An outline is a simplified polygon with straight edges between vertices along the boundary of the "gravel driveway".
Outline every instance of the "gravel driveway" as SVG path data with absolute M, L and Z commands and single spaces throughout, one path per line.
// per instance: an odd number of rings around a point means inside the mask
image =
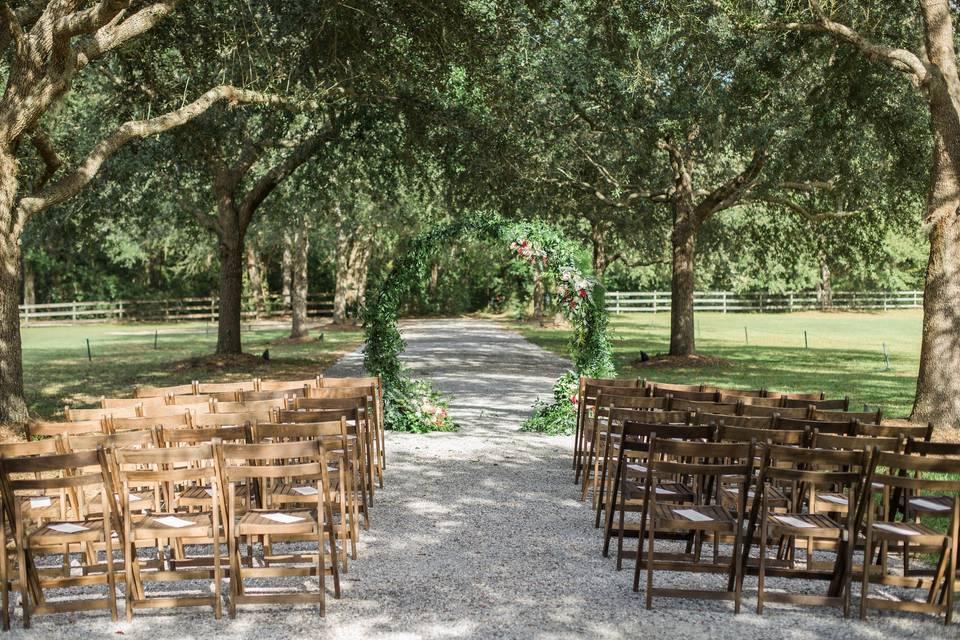
M 578 501 L 570 467 L 571 437 L 549 437 L 517 431 L 534 398 L 549 396 L 552 382 L 569 364 L 492 322 L 461 319 L 418 321 L 402 327 L 408 347 L 403 359 L 418 377 L 429 377 L 451 397 L 452 414 L 463 427 L 456 433 L 417 435 L 387 433 L 388 466 L 385 489 L 377 493 L 370 530 L 362 537 L 361 556 L 345 577 L 343 599 L 328 598 L 328 617 L 321 621 L 310 607 L 241 609 L 238 619 L 215 622 L 209 609 L 138 612 L 133 624 L 113 623 L 105 616 L 57 616 L 36 618 L 31 633 L 16 629 L 10 637 L 57 638 L 125 637 L 158 640 L 165 638 L 394 638 L 726 638 L 740 640 L 751 638 L 958 638 L 955 624 L 949 631 L 931 617 L 872 612 L 869 621 L 843 620 L 838 610 L 796 609 L 770 604 L 763 618 L 753 614 L 755 579 L 747 578 L 743 613 L 735 618 L 730 603 L 659 599 L 649 613 L 643 607 L 643 597 L 630 591 L 631 570 L 619 572 L 600 553 L 601 538 L 588 507 Z M 329 371 L 328 375 L 354 375 L 360 371 L 360 354 L 354 352 Z M 690 575 L 658 574 L 658 585 L 674 580 L 688 586 L 698 577 Z M 793 582 L 769 579 L 770 589 L 798 588 Z

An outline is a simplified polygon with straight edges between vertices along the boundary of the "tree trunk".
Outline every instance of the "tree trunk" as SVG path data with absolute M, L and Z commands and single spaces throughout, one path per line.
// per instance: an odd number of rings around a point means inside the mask
M 236 224 L 226 224 L 219 238 L 219 255 L 220 261 L 218 339 L 216 353 L 221 354 L 242 354 L 241 331 L 243 265 L 244 259 L 243 242 Z M 221 216 L 222 225 L 226 216 Z
M 32 305 L 36 304 L 35 271 L 29 263 L 25 262 L 23 266 L 24 279 L 23 290 L 23 305 Z
M 22 423 L 27 421 L 28 415 L 24 394 L 19 309 L 20 287 L 19 267 L 20 263 L 20 253 L 19 238 L 5 231 L 0 238 L 0 423 Z
M 308 230 L 302 224 L 295 232 L 293 240 L 293 259 L 291 296 L 292 304 L 292 321 L 291 338 L 301 338 L 310 334 L 307 325 L 308 266 L 309 242 Z
M 682 223 L 674 227 L 672 234 L 671 333 L 669 354 L 673 356 L 689 356 L 695 352 L 694 312 L 695 264 L 695 243 L 696 229 L 691 223 Z
M 434 261 L 431 265 L 430 270 L 430 274 L 428 286 L 428 295 L 431 300 L 434 301 L 438 288 L 440 273 L 439 261 Z
M 281 262 L 282 296 L 283 306 L 285 310 L 291 308 L 292 259 L 292 234 L 286 229 L 283 236 L 283 248 Z
M 262 266 L 253 242 L 246 242 L 246 265 L 249 289 L 254 302 L 255 317 L 259 319 L 266 311 L 264 287 L 264 281 L 262 275 Z
M 337 324 L 344 324 L 346 320 L 346 312 L 350 287 L 348 282 L 351 245 L 350 235 L 343 227 L 338 225 L 335 266 L 335 285 L 332 323 Z M 339 214 L 339 205 L 336 210 Z
M 370 258 L 372 254 L 372 249 L 369 236 L 360 245 L 355 257 L 355 261 L 353 278 L 354 288 L 351 296 L 354 307 L 359 308 L 363 306 L 365 299 L 366 287 L 369 269 Z M 354 320 L 356 324 L 359 314 L 356 314 Z
M 832 296 L 831 273 L 826 257 L 825 253 L 820 253 L 818 257 L 819 267 L 819 278 L 815 288 L 818 305 L 821 309 L 831 309 L 833 306 Z
M 960 173 L 957 162 L 960 156 L 955 153 L 960 147 L 960 132 L 955 113 L 950 107 L 944 86 L 931 88 L 931 110 L 934 146 L 925 220 L 930 242 L 930 251 L 925 283 L 921 354 L 915 401 L 911 416 L 913 420 L 960 427 L 960 314 L 956 311 L 960 298 Z

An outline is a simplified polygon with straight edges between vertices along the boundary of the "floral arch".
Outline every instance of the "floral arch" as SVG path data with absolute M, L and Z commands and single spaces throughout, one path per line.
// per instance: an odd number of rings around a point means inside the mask
M 613 368 L 602 287 L 589 274 L 589 261 L 579 245 L 569 240 L 556 228 L 540 220 L 517 221 L 507 220 L 498 215 L 481 213 L 465 217 L 419 235 L 398 260 L 364 310 L 364 365 L 371 374 L 381 376 L 384 389 L 385 423 L 387 428 L 403 431 L 453 430 L 455 426 L 441 395 L 434 390 L 428 381 L 413 379 L 398 358 L 405 346 L 397 325 L 400 305 L 425 272 L 430 256 L 453 241 L 483 240 L 498 242 L 516 259 L 525 261 L 542 271 L 545 284 L 553 283 L 560 308 L 573 325 L 569 351 L 575 369 L 560 378 L 554 388 L 554 402 L 536 404 L 534 416 L 527 423 L 527 428 L 556 432 L 566 430 L 575 413 L 570 394 L 576 394 L 577 376 L 603 377 L 613 375 Z

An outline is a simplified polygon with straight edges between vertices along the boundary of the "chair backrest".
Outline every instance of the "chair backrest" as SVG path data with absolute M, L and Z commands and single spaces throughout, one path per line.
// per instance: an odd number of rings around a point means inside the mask
M 755 442 L 739 443 L 724 443 L 669 439 L 664 439 L 658 433 L 650 442 L 647 462 L 648 478 L 664 475 L 694 478 L 694 504 L 703 504 L 704 497 L 710 491 L 715 493 L 713 503 L 719 502 L 715 494 L 720 488 L 720 476 L 733 477 L 740 476 L 745 492 L 751 481 L 756 447 Z M 655 503 L 657 494 L 648 487 L 650 497 Z M 741 505 L 739 511 L 744 512 L 744 505 Z
M 932 442 L 909 437 L 905 449 L 905 453 L 913 455 L 927 455 L 947 457 L 960 457 L 960 443 Z
M 41 455 L 48 455 L 61 453 L 60 442 L 60 438 L 46 438 L 39 440 L 30 440 L 23 442 L 11 442 L 0 444 L 0 456 L 5 457 L 23 457 Z
M 344 449 L 348 446 L 349 429 L 345 419 L 341 417 L 339 420 L 320 422 L 296 423 L 263 423 L 256 425 L 253 429 L 253 441 L 260 443 L 268 441 L 277 442 L 283 442 L 299 440 L 320 440 L 326 443 L 335 443 L 337 447 Z
M 807 428 L 812 430 L 816 429 L 825 434 L 850 435 L 854 434 L 854 424 L 852 421 L 844 422 L 786 418 L 779 416 L 774 421 L 773 428 L 800 430 Z
M 212 413 L 230 413 L 251 412 L 268 415 L 275 409 L 283 409 L 287 408 L 286 399 L 282 398 L 276 398 L 274 399 L 248 402 L 216 402 L 212 404 L 213 409 Z
M 336 398 L 295 398 L 293 408 L 297 410 L 324 410 L 347 409 L 358 409 L 365 413 L 368 406 L 368 397 L 364 395 L 358 397 Z
M 646 380 L 644 382 L 645 386 L 654 389 L 658 389 L 662 392 L 660 394 L 654 393 L 651 395 L 663 395 L 672 391 L 685 392 L 703 392 L 703 384 L 690 385 L 688 384 L 678 384 L 657 382 Z
M 934 428 L 932 423 L 925 425 L 901 424 L 865 424 L 858 421 L 855 424 L 855 431 L 857 435 L 873 437 L 888 437 L 893 438 L 900 437 L 927 441 L 931 440 Z
M 650 438 L 653 433 L 658 437 L 691 440 L 715 440 L 716 427 L 708 425 L 696 425 L 624 421 L 621 431 L 622 438 L 621 443 L 621 449 L 646 451 Z
M 254 424 L 260 421 L 270 421 L 271 417 L 269 413 L 265 414 L 251 411 L 243 411 L 245 412 L 227 413 L 198 414 L 191 416 L 191 426 L 194 428 L 201 428 L 235 426 L 241 426 L 248 423 Z
M 142 417 L 162 417 L 182 415 L 186 413 L 192 413 L 199 414 L 210 413 L 211 405 L 207 402 L 195 403 L 179 405 L 145 406 L 141 408 L 141 413 Z
M 187 412 L 183 411 L 178 414 L 165 416 L 123 418 L 111 418 L 106 421 L 106 425 L 108 433 L 117 433 L 125 431 L 134 431 L 162 427 L 170 429 L 179 428 L 186 428 L 190 426 L 190 420 Z
M 785 401 L 800 401 L 806 403 L 823 400 L 825 396 L 823 391 L 803 393 L 791 392 L 780 392 L 774 391 L 767 389 L 764 396 L 771 398 L 779 398 Z
M 257 387 L 257 382 L 254 378 L 249 380 L 241 381 L 210 383 L 211 382 L 201 382 L 197 383 L 197 389 L 196 393 L 201 394 L 220 393 L 224 392 L 229 393 L 235 393 L 239 391 L 254 391 Z
M 654 386 L 651 390 L 651 395 L 655 396 L 664 396 L 669 395 L 676 399 L 681 399 L 700 402 L 716 402 L 720 396 L 716 392 L 690 391 L 679 389 L 666 389 L 659 386 Z
M 639 388 L 644 386 L 640 380 L 636 378 L 593 378 L 581 376 L 579 380 L 581 385 L 587 385 L 613 387 L 626 388 Z
M 171 447 L 190 446 L 205 443 L 209 443 L 216 439 L 226 442 L 252 442 L 251 424 L 247 423 L 237 426 L 219 426 L 185 429 L 159 429 L 159 440 L 163 446 Z
M 368 398 L 372 401 L 376 399 L 377 395 L 376 388 L 372 385 L 367 386 L 349 387 L 336 387 L 306 388 L 304 398 L 334 399 L 355 398 L 361 397 Z
M 63 435 L 78 434 L 101 433 L 105 432 L 106 428 L 104 419 L 97 419 L 95 420 L 90 420 L 71 422 L 37 421 L 30 422 L 26 426 L 26 430 L 28 438 L 43 437 L 53 437 Z
M 199 406 L 203 404 L 209 404 L 214 401 L 214 397 L 209 394 L 193 394 L 189 395 L 168 396 L 168 405 L 181 406 Z M 235 392 L 230 399 L 235 399 Z
M 223 488 L 217 486 L 217 469 L 212 444 L 207 443 L 191 446 L 154 448 L 150 449 L 118 449 L 113 452 L 122 484 L 131 487 L 154 486 L 154 510 L 159 511 L 163 509 L 174 511 L 178 506 L 178 496 L 183 487 L 208 484 L 217 489 L 211 494 L 221 511 L 225 513 L 218 494 Z
M 850 450 L 855 451 L 867 449 L 875 449 L 888 452 L 901 452 L 905 445 L 905 439 L 901 437 L 870 437 L 858 435 L 844 435 L 824 433 L 818 429 L 814 429 L 810 444 L 812 448 Z
M 382 384 L 379 377 L 345 377 L 341 378 L 325 377 L 320 376 L 319 379 L 319 388 L 325 388 L 348 387 L 364 387 L 373 386 L 380 390 Z
M 717 386 L 703 385 L 703 391 L 717 392 L 722 396 L 727 396 L 734 399 L 734 403 L 737 399 L 744 398 L 763 398 L 765 391 L 763 388 L 757 389 L 740 389 L 719 387 Z
M 845 422 L 856 420 L 864 424 L 869 424 L 880 425 L 881 423 L 883 414 L 881 409 L 870 412 L 855 412 L 814 409 L 811 413 L 811 419 L 824 421 Z
M 718 424 L 724 424 L 730 426 L 734 426 L 758 429 L 768 429 L 772 427 L 773 423 L 773 416 L 735 416 L 703 412 L 698 412 L 692 416 L 691 421 L 695 424 L 701 425 Z
M 873 453 L 868 450 L 817 449 L 778 445 L 769 445 L 766 450 L 762 472 L 764 479 L 806 483 L 815 487 L 838 485 L 854 487 L 863 483 L 865 479 L 864 472 L 869 469 Z
M 916 502 L 905 500 L 906 505 L 915 504 L 927 494 L 953 494 L 952 507 L 943 504 L 943 515 L 956 521 L 960 515 L 960 506 L 957 495 L 960 491 L 960 459 L 930 455 L 924 456 L 885 452 L 878 455 L 877 471 L 872 478 L 873 484 L 884 486 L 883 495 L 884 511 L 890 518 L 890 489 L 900 489 L 914 495 L 923 490 L 924 495 L 915 495 Z
M 669 399 L 665 397 L 631 396 L 624 396 L 605 393 L 602 394 L 601 404 L 610 408 L 643 410 L 645 411 L 666 410 Z
M 166 397 L 162 396 L 153 396 L 155 397 L 135 398 L 116 398 L 100 397 L 100 407 L 105 408 L 137 407 L 143 405 L 161 405 L 166 404 Z
M 809 407 L 796 407 L 792 408 L 778 407 L 772 407 L 757 405 L 741 404 L 741 414 L 747 416 L 758 416 L 769 417 L 777 415 L 785 418 L 800 419 L 808 418 L 810 411 Z
M 192 395 L 196 393 L 196 383 L 192 382 L 188 384 L 184 384 L 162 387 L 150 386 L 136 387 L 134 394 L 138 398 L 157 397 L 164 397 L 172 395 Z
M 721 393 L 721 402 L 727 402 L 733 399 L 739 400 L 742 405 L 746 406 L 769 407 L 781 407 L 781 398 L 753 397 L 754 396 L 744 397 L 732 396 Z
M 95 420 L 107 417 L 112 415 L 118 417 L 130 417 L 138 415 L 139 405 L 110 408 L 97 407 L 87 408 L 73 408 L 68 405 L 64 407 L 64 415 L 66 420 L 71 422 L 76 421 Z
M 13 508 L 19 495 L 28 495 L 37 491 L 50 492 L 57 490 L 68 490 L 76 500 L 77 516 L 81 519 L 86 516 L 85 493 L 87 489 L 100 489 L 103 499 L 103 508 L 105 513 L 116 509 L 112 488 L 107 460 L 103 448 L 93 450 L 45 455 L 32 455 L 21 457 L 0 457 L 0 468 L 3 474 L 3 487 L 6 494 L 5 507 L 9 515 L 19 518 L 19 510 Z
M 730 425 L 720 422 L 718 426 L 718 440 L 733 442 L 749 442 L 753 440 L 759 445 L 771 444 L 795 446 L 806 446 L 810 436 L 810 430 L 788 430 L 755 428 Z
M 306 386 L 319 388 L 321 385 L 321 377 L 317 376 L 310 379 L 288 380 L 270 380 L 258 379 L 256 390 L 261 391 L 271 391 L 302 390 Z
M 802 407 L 809 406 L 815 409 L 828 410 L 841 410 L 846 411 L 849 407 L 849 398 L 835 399 L 828 400 L 824 399 L 819 400 L 804 398 L 786 398 L 781 398 L 782 407 Z
M 250 391 L 242 392 L 238 394 L 236 400 L 243 403 L 257 402 L 259 401 L 283 399 L 292 402 L 292 397 L 303 397 L 305 394 L 305 389 L 309 387 L 303 387 L 305 388 L 282 390 Z
M 242 488 L 249 502 L 251 487 L 258 481 L 266 481 L 284 479 L 312 480 L 319 483 L 317 490 L 319 495 L 326 496 L 329 485 L 328 466 L 339 458 L 337 454 L 327 452 L 319 440 L 302 441 L 243 444 L 218 443 L 216 448 L 219 465 L 224 481 L 230 485 L 230 491 L 234 491 L 238 482 L 247 481 Z
M 158 446 L 157 433 L 155 429 L 146 429 L 137 431 L 126 431 L 118 433 L 108 434 L 73 435 L 62 438 L 63 446 L 65 451 L 73 451 L 94 450 L 99 447 L 104 449 L 107 453 L 120 448 L 141 448 Z
M 738 403 L 733 403 L 705 402 L 686 400 L 682 398 L 672 397 L 669 404 L 669 410 L 674 411 L 682 411 L 695 412 L 699 411 L 724 415 L 736 415 L 738 411 Z

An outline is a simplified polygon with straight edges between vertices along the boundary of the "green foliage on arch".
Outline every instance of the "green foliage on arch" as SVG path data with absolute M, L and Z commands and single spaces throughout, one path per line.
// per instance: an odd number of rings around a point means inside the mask
M 614 375 L 602 286 L 589 276 L 589 261 L 579 245 L 572 242 L 554 227 L 540 220 L 510 221 L 496 214 L 477 213 L 425 232 L 413 240 L 398 260 L 364 310 L 364 364 L 369 373 L 381 376 L 384 388 L 385 420 L 387 428 L 403 431 L 453 430 L 456 426 L 446 410 L 446 403 L 427 381 L 413 379 L 398 358 L 405 346 L 397 326 L 400 307 L 424 274 L 433 254 L 455 242 L 484 240 L 503 243 L 515 259 L 526 261 L 541 270 L 547 281 L 554 283 L 561 308 L 573 325 L 570 347 L 574 372 L 563 377 L 558 383 L 575 378 L 576 374 L 597 377 Z M 549 405 L 538 403 L 534 416 L 524 427 L 553 432 L 562 431 L 556 427 L 556 416 L 566 424 L 575 412 L 568 394 Z M 540 429 L 545 415 L 550 426 Z

